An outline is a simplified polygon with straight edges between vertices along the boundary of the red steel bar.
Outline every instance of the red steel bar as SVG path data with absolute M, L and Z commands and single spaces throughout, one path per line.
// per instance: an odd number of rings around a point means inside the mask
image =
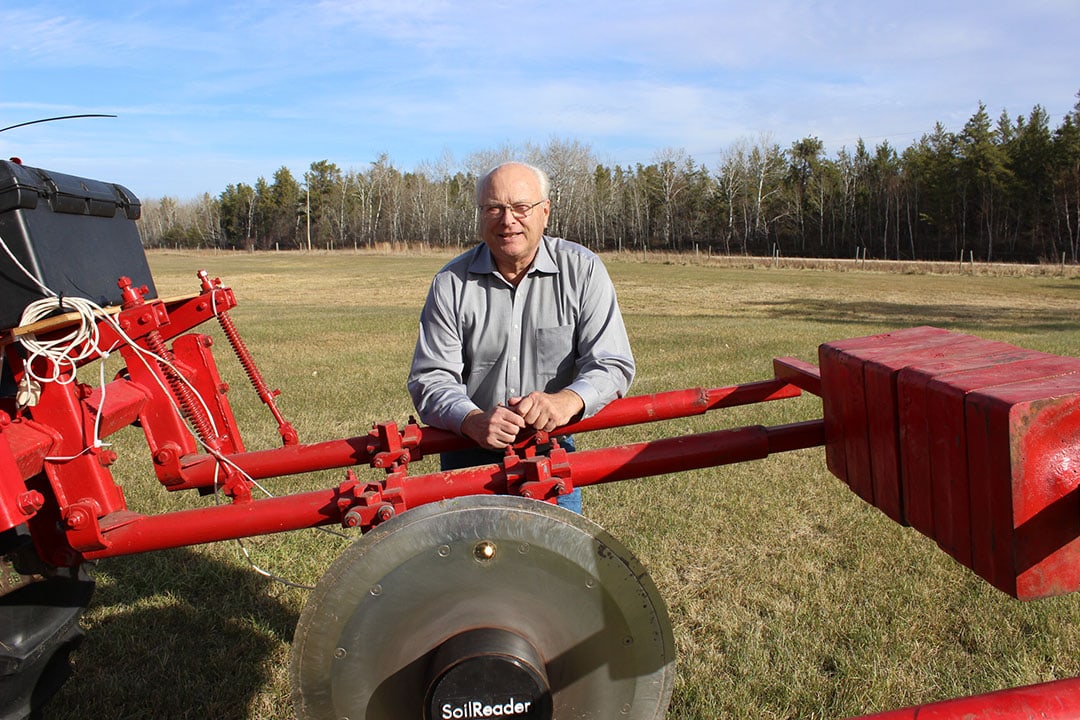
M 706 390 L 698 388 L 617 399 L 593 416 L 560 428 L 556 434 L 568 434 L 699 415 L 712 410 L 774 400 L 797 397 L 802 393 L 798 387 L 781 380 L 768 380 Z M 261 479 L 328 469 L 368 464 L 372 458 L 370 435 L 310 444 L 301 444 L 231 455 L 228 460 L 252 479 Z M 168 485 L 171 490 L 213 486 L 216 460 L 207 454 L 186 458 L 182 482 Z M 419 447 L 414 453 L 414 458 L 470 447 L 473 442 L 448 431 L 424 427 Z
M 1080 716 L 1080 678 L 1071 678 L 1041 684 L 1008 689 L 980 695 L 943 701 L 930 704 L 853 718 L 849 720 L 1001 720 L 1074 720 Z
M 101 528 L 107 548 L 85 552 L 86 559 L 109 557 L 340 523 L 342 512 L 337 502 L 342 497 L 338 487 L 311 492 L 147 516 L 122 515 L 112 526 L 105 517 Z M 755 426 L 572 453 L 567 456 L 574 485 L 581 486 L 656 475 L 764 458 L 769 454 L 824 445 L 824 426 L 821 420 L 774 427 Z M 506 494 L 507 478 L 501 465 L 490 465 L 404 478 L 398 491 L 407 509 L 450 498 L 476 494 Z
M 779 380 L 788 382 L 818 397 L 822 396 L 820 369 L 816 366 L 792 357 L 780 357 L 773 359 L 774 376 Z
M 732 430 L 724 430 L 648 442 L 577 452 L 568 456 L 573 472 L 572 477 L 575 486 L 583 486 L 754 460 L 762 459 L 773 453 L 819 446 L 824 444 L 824 421 L 816 420 L 802 423 L 771 427 L 753 426 Z
M 298 434 L 293 425 L 285 419 L 276 404 L 275 399 L 280 392 L 269 388 L 250 351 L 247 347 L 227 309 L 222 309 L 217 312 L 219 324 L 259 399 L 267 406 L 278 425 L 280 437 L 285 445 L 293 445 L 298 443 Z M 223 290 L 220 279 L 210 280 L 208 274 L 204 269 L 197 272 L 203 293 L 209 293 L 213 304 L 216 308 L 216 291 Z
M 713 410 L 774 400 L 798 397 L 802 392 L 796 387 L 782 380 L 768 380 L 712 389 L 697 388 L 616 399 L 592 417 L 572 423 L 558 430 L 556 434 L 568 434 L 699 415 Z

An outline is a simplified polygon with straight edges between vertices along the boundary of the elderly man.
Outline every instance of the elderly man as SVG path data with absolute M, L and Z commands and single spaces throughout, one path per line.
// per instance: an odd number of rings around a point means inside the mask
M 551 431 L 581 417 L 588 417 L 627 391 L 634 374 L 634 362 L 613 286 L 601 260 L 586 247 L 544 234 L 551 210 L 550 183 L 543 170 L 520 163 L 505 163 L 492 170 L 477 183 L 481 244 L 452 260 L 434 278 L 420 318 L 419 333 L 407 386 L 422 422 L 472 438 L 481 448 L 442 455 L 443 470 L 497 462 L 523 429 Z M 559 498 L 559 504 L 580 513 L 580 491 Z

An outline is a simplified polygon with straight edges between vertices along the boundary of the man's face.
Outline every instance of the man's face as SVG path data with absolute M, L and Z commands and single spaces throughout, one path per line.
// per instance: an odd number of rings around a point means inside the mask
M 500 271 L 504 274 L 518 275 L 532 263 L 546 226 L 550 211 L 550 201 L 542 198 L 539 182 L 533 172 L 524 166 L 508 165 L 497 169 L 488 179 L 487 185 L 480 197 L 481 238 L 488 247 Z M 519 218 L 509 209 L 504 209 L 491 214 L 483 210 L 492 206 L 533 206 L 525 217 Z

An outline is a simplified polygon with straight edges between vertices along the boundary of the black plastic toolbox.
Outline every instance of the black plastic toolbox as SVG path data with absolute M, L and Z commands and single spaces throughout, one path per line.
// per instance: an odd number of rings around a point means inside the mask
M 124 186 L 35 168 L 8 161 L 0 161 L 0 238 L 6 248 L 0 246 L 0 329 L 18 326 L 24 308 L 30 303 L 48 295 L 37 283 L 64 297 L 87 297 L 103 306 L 120 304 L 121 296 L 117 281 L 122 275 L 130 278 L 135 286 L 147 286 L 149 299 L 157 296 L 136 223 L 141 211 L 140 201 Z

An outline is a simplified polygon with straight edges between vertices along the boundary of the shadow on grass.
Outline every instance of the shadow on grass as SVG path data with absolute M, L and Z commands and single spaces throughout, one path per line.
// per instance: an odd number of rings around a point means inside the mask
M 764 301 L 753 304 L 773 318 L 789 318 L 796 316 L 809 320 L 833 324 L 883 324 L 900 328 L 921 325 L 933 325 L 945 329 L 974 333 L 987 329 L 1025 334 L 1044 332 L 1062 332 L 1080 329 L 1077 310 L 1038 308 L 1002 308 L 965 304 L 894 303 L 877 301 L 849 302 L 837 299 L 805 298 L 790 298 L 783 300 Z
M 272 581 L 246 568 L 227 564 L 187 548 L 102 561 L 98 568 L 98 586 L 85 619 L 86 638 L 74 658 L 75 674 L 44 709 L 47 720 L 88 717 L 169 720 L 176 718 L 249 718 L 253 699 L 272 682 L 271 669 L 288 663 L 288 648 L 299 613 L 299 602 L 291 608 L 269 594 Z

